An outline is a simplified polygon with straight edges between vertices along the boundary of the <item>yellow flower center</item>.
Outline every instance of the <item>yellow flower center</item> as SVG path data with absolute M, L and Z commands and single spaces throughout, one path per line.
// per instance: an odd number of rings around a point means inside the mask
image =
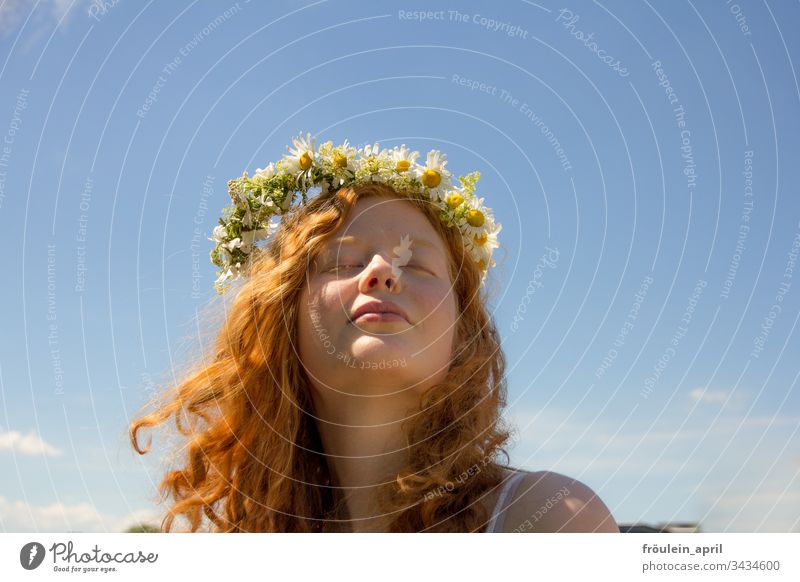
M 308 152 L 304 152 L 299 159 L 299 164 L 302 170 L 308 170 L 312 165 L 312 159 Z
M 485 233 L 479 235 L 475 235 L 473 238 L 475 242 L 478 246 L 483 246 L 488 240 L 488 235 Z
M 464 200 L 462 196 L 458 194 L 452 194 L 447 197 L 447 203 L 450 208 L 454 209 L 461 205 Z
M 347 159 L 346 155 L 340 154 L 335 154 L 333 158 L 334 167 L 339 168 L 345 168 L 347 165 Z
M 477 263 L 478 268 L 482 271 L 486 270 L 486 262 L 482 259 L 480 259 Z
M 410 167 L 410 163 L 408 160 L 402 159 L 403 160 L 399 160 L 396 164 L 396 170 L 399 172 L 403 172 L 407 171 Z
M 441 180 L 441 175 L 436 170 L 428 169 L 423 174 L 421 180 L 424 185 L 429 188 L 434 188 L 440 184 Z
M 484 223 L 484 217 L 483 213 L 479 210 L 473 209 L 468 212 L 466 216 L 467 221 L 471 226 L 476 227 L 481 227 Z

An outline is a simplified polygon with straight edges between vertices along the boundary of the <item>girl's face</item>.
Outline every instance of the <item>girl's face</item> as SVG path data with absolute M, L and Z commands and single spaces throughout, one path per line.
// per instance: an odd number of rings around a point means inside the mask
M 314 387 L 333 388 L 351 394 L 375 395 L 392 393 L 404 387 L 420 390 L 442 380 L 449 369 L 457 316 L 456 303 L 448 268 L 448 251 L 445 243 L 423 214 L 408 201 L 394 198 L 372 197 L 358 200 L 345 223 L 328 241 L 316 259 L 308 266 L 307 281 L 300 297 L 298 332 L 299 356 Z M 356 310 L 376 301 L 403 315 L 366 315 L 353 319 Z

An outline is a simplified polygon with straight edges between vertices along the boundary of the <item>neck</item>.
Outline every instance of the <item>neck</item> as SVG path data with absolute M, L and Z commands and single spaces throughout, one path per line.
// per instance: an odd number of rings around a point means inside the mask
M 312 390 L 318 430 L 330 472 L 332 485 L 341 488 L 351 522 L 344 528 L 353 531 L 382 531 L 391 516 L 382 516 L 376 497 L 379 486 L 393 480 L 406 463 L 407 445 L 401 426 L 403 421 L 419 407 L 419 394 L 412 390 L 404 390 L 390 396 L 368 397 L 351 395 L 329 389 Z M 360 388 L 359 393 L 371 393 Z

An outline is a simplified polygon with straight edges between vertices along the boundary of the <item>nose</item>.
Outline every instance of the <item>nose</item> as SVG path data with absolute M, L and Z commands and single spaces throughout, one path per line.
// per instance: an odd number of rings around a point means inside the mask
M 380 255 L 376 254 L 367 266 L 361 273 L 359 283 L 359 290 L 363 293 L 379 290 L 383 290 L 395 293 L 401 291 L 400 275 L 401 273 L 398 267 L 394 266 Z

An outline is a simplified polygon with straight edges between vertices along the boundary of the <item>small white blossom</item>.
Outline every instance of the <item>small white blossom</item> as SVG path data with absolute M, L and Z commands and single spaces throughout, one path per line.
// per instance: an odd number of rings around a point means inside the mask
M 226 227 L 219 225 L 214 228 L 212 235 L 212 238 L 208 239 L 215 242 L 220 243 L 224 242 L 227 232 Z
M 266 168 L 260 168 L 256 170 L 254 177 L 258 177 L 264 179 L 270 179 L 275 175 L 276 171 L 274 163 L 270 163 Z

